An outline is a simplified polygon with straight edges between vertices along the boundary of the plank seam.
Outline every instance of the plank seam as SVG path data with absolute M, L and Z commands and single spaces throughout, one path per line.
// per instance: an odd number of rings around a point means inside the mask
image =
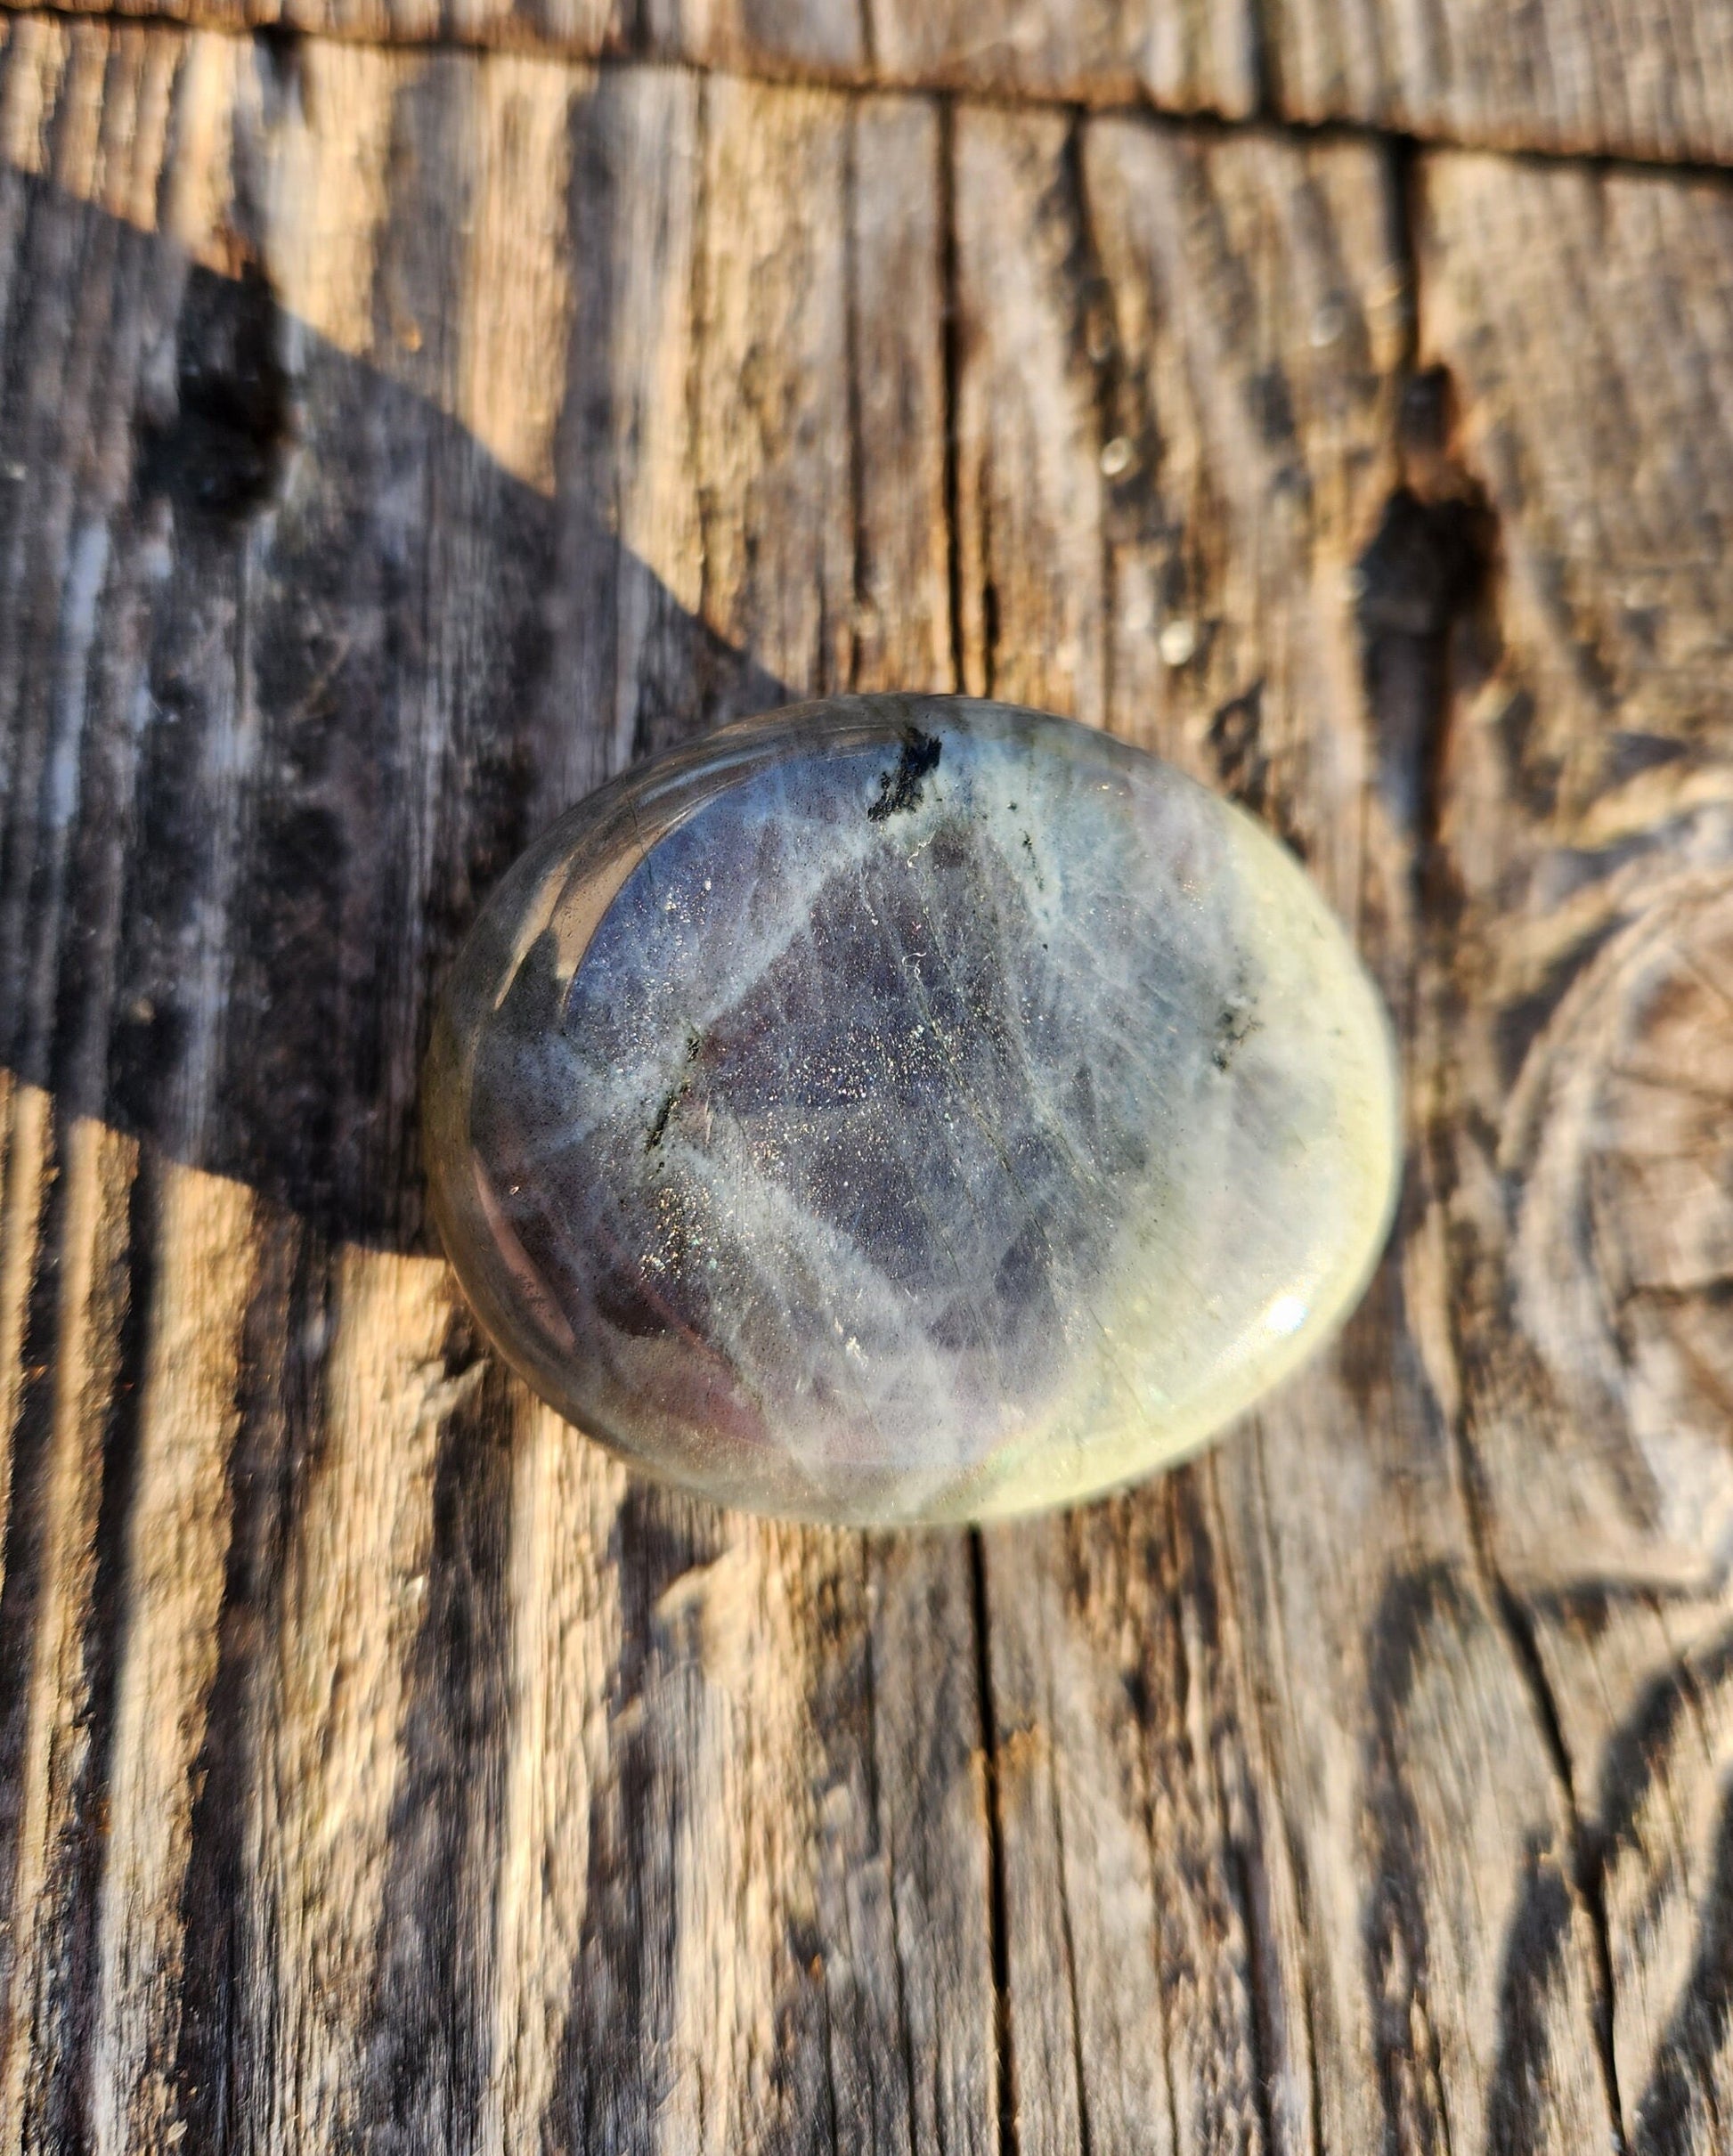
M 1066 1851 L 1059 1778 L 1057 1743 L 1046 1745 L 1046 1772 L 1058 1892 L 1060 1943 L 1070 2020 L 1072 2064 L 1076 2085 L 1078 2156 L 1091 2156 L 1094 2145 L 1076 1946 L 1066 1875 Z M 1047 1723 L 1050 1732 L 1058 1729 L 1058 1704 L 1054 1693 L 1054 1665 L 1048 1661 Z
M 1252 102 L 1249 118 L 1252 122 L 1281 122 L 1282 93 L 1279 42 L 1273 15 L 1275 0 L 1245 0 Z
M 943 502 L 946 533 L 949 651 L 953 691 L 962 694 L 965 689 L 960 476 L 960 404 L 963 362 L 958 244 L 956 191 L 955 102 L 946 98 L 939 103 L 939 223 L 942 353 Z
M 1062 163 L 1074 220 L 1078 272 L 1074 343 L 1088 364 L 1096 438 L 1092 447 L 1098 463 L 1119 434 L 1119 374 L 1116 340 L 1111 329 L 1111 301 L 1095 232 L 1084 156 L 1085 119 L 1078 114 L 1067 131 Z M 1101 706 L 1103 712 L 1114 710 L 1118 616 L 1113 516 L 1104 502 L 1100 532 L 1100 586 Z
M 993 1697 L 990 1632 L 984 1537 L 979 1526 L 968 1530 L 989 1874 L 989 1940 L 995 2001 L 995 2043 L 999 2156 L 1019 2156 L 1019 2146 L 1011 2010 L 1005 1863 L 996 1722 Z
M 867 1737 L 866 1761 L 868 1799 L 875 1833 L 882 1846 L 888 1877 L 892 1881 L 890 1935 L 895 1984 L 899 2039 L 906 2074 L 906 2109 L 911 2156 L 920 2149 L 915 2051 L 907 2004 L 907 1983 L 899 1915 L 895 1892 L 899 1857 L 893 1823 L 883 1802 L 879 1770 L 877 1679 L 873 1631 L 870 1624 L 866 1631 L 861 1660 Z M 861 1547 L 863 1600 L 871 1607 L 873 1561 L 871 1542 L 863 1535 Z
M 849 517 L 851 554 L 850 589 L 852 615 L 849 632 L 847 687 L 856 693 L 860 687 L 862 631 L 868 599 L 865 496 L 866 453 L 862 415 L 858 236 L 858 191 L 857 115 L 851 111 L 842 134 L 844 391 L 848 443 Z

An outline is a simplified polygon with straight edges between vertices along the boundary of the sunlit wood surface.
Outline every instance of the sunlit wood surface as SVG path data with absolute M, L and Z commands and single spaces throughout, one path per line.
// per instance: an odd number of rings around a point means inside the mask
M 0 18 L 0 2152 L 781 2151 L 1718 2156 L 1733 2107 L 1733 14 L 1717 0 L 956 0 L 307 1 L 255 35 L 269 8 L 191 0 L 202 27 L 19 12 Z M 636 756 L 788 696 L 846 687 L 959 687 L 1043 704 L 1160 751 L 1246 802 L 1302 853 L 1384 984 L 1408 1074 L 1409 1176 L 1388 1261 L 1338 1349 L 1191 1468 L 1073 1517 L 973 1536 L 826 1534 L 719 1514 L 645 1486 L 536 1406 L 478 1343 L 424 1223 L 414 1104 L 431 990 L 491 880 L 552 813 Z

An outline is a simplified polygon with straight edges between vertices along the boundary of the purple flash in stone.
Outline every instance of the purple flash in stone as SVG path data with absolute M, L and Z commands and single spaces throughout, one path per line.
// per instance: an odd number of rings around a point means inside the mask
M 1396 1090 L 1388 1027 L 1342 932 L 1294 861 L 1251 820 L 1161 762 L 1078 725 L 997 704 L 891 696 L 834 699 L 738 724 L 621 777 L 569 812 L 504 879 L 457 960 L 429 1052 L 425 1121 L 435 1213 L 460 1280 L 498 1346 L 547 1401 L 640 1467 L 728 1503 L 813 1519 L 888 1522 L 977 1519 L 1070 1501 L 1116 1485 L 1193 1449 L 1312 1350 L 1357 1299 L 1386 1233 L 1396 1168 Z

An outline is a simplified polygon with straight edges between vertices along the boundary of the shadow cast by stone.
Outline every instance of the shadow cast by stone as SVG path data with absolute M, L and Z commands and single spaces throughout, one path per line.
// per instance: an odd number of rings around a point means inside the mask
M 145 296 L 115 332 L 145 322 L 132 383 L 115 362 L 114 400 L 130 400 L 67 499 L 75 456 L 26 285 L 8 325 L 0 419 L 21 470 L 0 492 L 0 554 L 13 586 L 0 611 L 0 668 L 9 690 L 7 806 L 0 866 L 0 1061 L 54 1094 L 61 1116 L 94 1115 L 202 1168 L 239 1179 L 332 1238 L 403 1249 L 422 1245 L 414 1097 L 431 997 L 481 896 L 533 832 L 608 769 L 629 699 L 631 752 L 641 753 L 788 693 L 691 616 L 571 486 L 546 496 L 504 470 L 467 429 L 426 400 L 281 315 L 264 281 L 189 267 L 172 245 L 29 181 L 23 248 Z M 573 397 L 556 453 L 560 469 L 581 467 L 594 413 Z M 582 334 L 606 341 L 592 307 Z

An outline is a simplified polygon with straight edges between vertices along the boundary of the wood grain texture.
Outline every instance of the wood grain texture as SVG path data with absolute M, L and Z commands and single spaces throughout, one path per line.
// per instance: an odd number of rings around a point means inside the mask
M 0 52 L 0 2145 L 25 2150 L 419 2150 L 1591 2151 L 1710 2156 L 1730 2106 L 1728 1144 L 1733 824 L 1725 663 L 1729 198 L 1722 184 L 1319 138 L 540 57 L 259 39 L 20 15 Z M 1340 1346 L 1203 1460 L 1106 1505 L 980 1537 L 826 1534 L 726 1516 L 641 1485 L 523 1395 L 479 1344 L 422 1223 L 414 1102 L 429 994 L 483 891 L 533 828 L 631 759 L 793 693 L 849 685 L 986 688 L 1076 712 L 1229 790 L 1299 848 L 1385 985 L 1408 1070 L 1411 1171 L 1390 1257 Z
M 1716 2146 L 1733 2088 L 1728 2025 L 1729 1256 L 1732 1229 L 1725 1109 L 1733 1012 L 1733 707 L 1726 675 L 1728 460 L 1721 412 L 1733 364 L 1733 322 L 1723 293 L 1733 231 L 1724 187 L 1441 159 L 1420 175 L 1425 349 L 1457 386 L 1459 453 L 1500 515 L 1497 620 L 1466 648 L 1440 802 L 1438 994 L 1454 1047 L 1439 1109 L 1440 1233 L 1451 1252 L 1455 1381 L 1493 1559 L 1529 1635 L 1574 1790 L 1585 1881 L 1600 1908 L 1611 1978 L 1610 2046 L 1634 2149 Z M 1552 312 L 1567 289 L 1593 295 L 1569 341 L 1554 336 Z
M 1281 111 L 1298 120 L 1346 119 L 1414 132 L 1430 140 L 1561 153 L 1607 153 L 1647 160 L 1725 162 L 1733 152 L 1733 17 L 1715 0 L 1547 0 L 1517 8 L 1490 0 L 1267 0 L 1265 32 Z
M 1261 83 L 1257 17 L 1250 0 L 78 0 L 72 12 L 173 21 L 228 30 L 265 28 L 387 45 L 462 45 L 540 51 L 572 59 L 664 61 L 778 78 L 883 88 L 960 88 L 992 94 L 1123 103 L 1147 100 L 1165 108 L 1245 116 L 1257 103 Z

